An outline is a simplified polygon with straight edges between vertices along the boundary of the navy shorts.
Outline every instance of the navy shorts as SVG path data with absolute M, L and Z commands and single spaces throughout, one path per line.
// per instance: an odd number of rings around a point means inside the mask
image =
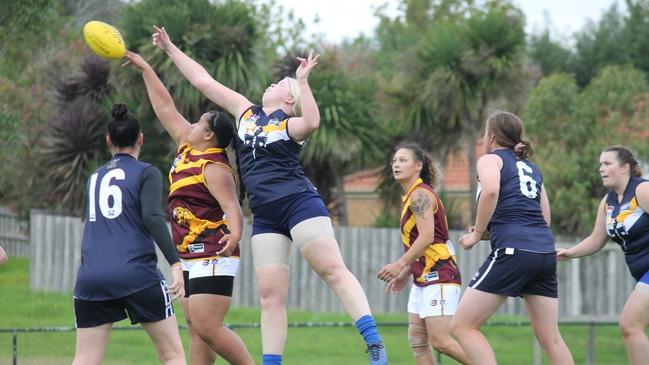
M 540 253 L 510 248 L 500 248 L 492 251 L 487 259 L 475 274 L 468 287 L 486 292 L 506 296 L 513 296 L 536 295 L 554 298 L 558 297 L 556 270 L 557 262 L 555 253 Z
M 646 283 L 644 284 L 649 284 L 649 271 L 648 271 L 637 281 L 639 282 Z
M 310 218 L 324 216 L 329 217 L 329 213 L 321 198 L 315 190 L 310 189 L 305 191 L 290 195 L 260 206 L 253 210 L 253 218 L 252 235 L 267 233 L 277 233 L 291 238 L 290 230 L 299 223 Z
M 171 298 L 167 291 L 168 289 L 165 281 L 163 280 L 154 285 L 142 290 L 122 298 L 99 301 L 90 301 L 74 298 L 74 308 L 77 328 L 88 328 L 100 326 L 109 323 L 117 322 L 129 317 L 132 324 L 154 322 L 161 321 L 174 315 Z

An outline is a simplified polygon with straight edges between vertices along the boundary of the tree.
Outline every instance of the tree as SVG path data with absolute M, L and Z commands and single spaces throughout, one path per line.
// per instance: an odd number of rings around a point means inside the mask
M 571 49 L 554 40 L 551 34 L 550 29 L 546 28 L 541 34 L 534 34 L 530 36 L 528 54 L 532 62 L 539 67 L 543 75 L 549 75 L 554 72 L 570 72 L 573 65 L 573 59 L 574 55 Z
M 649 147 L 646 143 L 649 130 L 644 118 L 649 110 L 649 87 L 643 73 L 629 66 L 608 66 L 601 70 L 581 93 L 574 77 L 566 74 L 557 74 L 544 78 L 531 93 L 525 107 L 524 118 L 528 133 L 537 147 L 535 157 L 544 174 L 544 183 L 548 192 L 553 214 L 553 230 L 562 234 L 583 235 L 591 231 L 598 205 L 604 193 L 597 167 L 601 150 L 606 146 L 620 144 L 628 146 L 637 153 L 640 159 L 645 160 L 649 157 Z
M 253 100 L 260 97 L 263 88 L 270 80 L 270 66 L 273 59 L 268 60 L 264 35 L 258 21 L 257 8 L 246 2 L 230 0 L 214 3 L 207 0 L 193 0 L 182 2 L 163 0 L 144 0 L 125 6 L 122 10 L 121 26 L 127 43 L 131 49 L 142 54 L 154 68 L 170 92 L 180 113 L 190 121 L 197 121 L 203 113 L 218 108 L 187 81 L 165 54 L 151 45 L 152 25 L 164 26 L 171 38 L 178 47 L 201 64 L 218 81 Z M 132 105 L 143 123 L 143 129 L 148 141 L 141 157 L 163 170 L 167 170 L 176 148 L 159 123 L 155 122 L 155 116 L 150 106 L 140 74 L 129 69 L 117 74 L 118 96 L 133 101 Z
M 85 201 L 85 182 L 88 175 L 99 163 L 99 157 L 105 155 L 105 132 L 108 119 L 109 102 L 112 92 L 112 87 L 109 82 L 110 71 L 108 62 L 92 54 L 85 59 L 81 66 L 83 72 L 81 76 L 73 76 L 59 81 L 56 85 L 56 95 L 59 101 L 59 110 L 56 117 L 52 119 L 44 135 L 42 148 L 45 164 L 49 167 L 45 174 L 52 185 L 51 198 L 61 206 L 81 216 Z
M 54 85 L 72 69 L 78 67 L 84 54 L 89 53 L 79 36 L 79 29 L 65 27 L 67 19 L 58 13 L 56 17 L 42 26 L 43 32 L 39 40 L 27 41 L 19 47 L 22 55 L 30 55 L 22 64 L 12 65 L 3 62 L 3 70 L 0 74 L 0 121 L 3 130 L 1 139 L 0 152 L 5 162 L 0 168 L 0 197 L 1 203 L 15 209 L 20 215 L 27 216 L 31 208 L 57 208 L 62 206 L 51 192 L 52 187 L 46 176 L 55 166 L 46 163 L 43 151 L 44 136 L 52 131 L 51 122 L 59 117 L 59 106 L 52 96 L 55 92 Z M 50 33 L 54 33 L 58 36 L 50 38 Z M 10 46 L 14 52 L 17 45 Z
M 30 52 L 34 50 L 34 45 L 44 45 L 50 36 L 52 31 L 60 26 L 60 21 L 57 17 L 56 0 L 40 0 L 24 1 L 0 0 L 0 37 L 0 74 L 11 76 L 19 75 L 19 73 L 11 73 L 22 68 L 29 58 Z M 31 45 L 26 47 L 23 45 Z
M 490 103 L 518 81 L 522 68 L 522 59 L 525 36 L 523 28 L 523 16 L 520 10 L 507 2 L 491 2 L 482 7 L 450 1 L 441 3 L 456 4 L 443 9 L 451 9 L 451 13 L 435 13 L 441 8 L 433 8 L 433 21 L 416 44 L 414 65 L 405 72 L 405 81 L 396 79 L 392 84 L 399 85 L 387 93 L 394 96 L 393 103 L 402 106 L 400 115 L 403 121 L 400 125 L 401 134 L 407 135 L 411 133 L 428 137 L 426 145 L 435 151 L 447 152 L 464 140 L 470 167 L 469 176 L 471 196 L 475 195 L 477 187 L 476 177 L 475 143 Z M 472 214 L 475 214 L 475 201 L 471 198 Z
M 617 8 L 617 4 L 614 4 L 608 11 L 603 14 L 601 19 L 598 24 L 589 22 L 582 31 L 576 34 L 576 42 L 575 47 L 576 51 L 573 71 L 576 75 L 577 84 L 584 87 L 604 66 L 614 64 L 621 65 L 630 63 L 629 48 L 633 46 L 629 43 L 628 33 L 625 30 L 625 20 L 623 15 Z
M 374 94 L 376 89 L 374 81 L 367 77 L 354 75 L 344 71 L 338 63 L 338 50 L 334 48 L 325 50 L 321 56 L 318 67 L 310 76 L 309 83 L 319 107 L 321 117 L 320 128 L 309 138 L 304 147 L 302 159 L 306 173 L 316 186 L 325 203 L 332 208 L 333 215 L 338 217 L 338 222 L 342 225 L 347 225 L 346 199 L 344 193 L 344 176 L 371 160 L 380 154 L 380 146 L 384 137 L 380 130 L 376 126 L 376 119 L 372 112 L 375 108 Z M 305 57 L 306 51 L 296 50 L 287 54 L 276 68 L 278 80 L 288 75 L 293 77 L 298 64 L 295 57 Z

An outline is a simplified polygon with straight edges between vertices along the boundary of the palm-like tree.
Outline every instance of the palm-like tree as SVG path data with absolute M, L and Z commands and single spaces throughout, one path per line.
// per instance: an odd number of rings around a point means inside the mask
M 475 196 L 477 186 L 476 177 L 475 143 L 489 104 L 515 83 L 521 67 L 524 42 L 523 17 L 521 11 L 506 2 L 491 2 L 483 8 L 473 6 L 468 9 L 460 8 L 465 16 L 443 16 L 433 13 L 435 20 L 416 44 L 416 51 L 409 50 L 415 55 L 412 67 L 404 72 L 406 81 L 391 91 L 392 102 L 402 105 L 401 114 L 404 118 L 401 133 L 405 135 L 424 134 L 425 147 L 444 156 L 464 140 L 470 166 L 469 175 L 471 196 Z M 475 214 L 475 201 L 471 198 L 472 214 Z
M 303 151 L 302 159 L 307 174 L 317 187 L 326 204 L 330 207 L 341 225 L 348 225 L 343 182 L 344 176 L 353 170 L 365 166 L 366 162 L 380 154 L 380 148 L 384 136 L 378 127 L 373 113 L 375 83 L 368 78 L 354 76 L 342 70 L 337 61 L 337 50 L 329 49 L 324 51 L 318 68 L 311 74 L 309 82 L 319 107 L 321 117 L 320 128 L 310 137 Z M 277 80 L 287 76 L 293 76 L 298 65 L 296 58 L 305 56 L 307 52 L 298 49 L 288 53 L 275 67 Z
M 263 47 L 263 30 L 258 29 L 254 16 L 254 10 L 249 3 L 231 0 L 217 3 L 212 3 L 206 0 L 192 0 L 181 2 L 158 0 L 144 0 L 124 8 L 123 26 L 126 42 L 130 48 L 143 54 L 154 68 L 170 91 L 179 110 L 188 120 L 198 120 L 201 114 L 216 107 L 187 81 L 164 53 L 154 48 L 151 44 L 152 25 L 164 26 L 174 43 L 187 54 L 201 64 L 216 80 L 248 97 L 255 98 L 261 95 L 263 85 L 267 83 L 269 76 L 260 52 Z M 126 72 L 120 80 L 121 85 L 143 85 L 138 74 L 134 72 Z M 146 101 L 143 87 L 133 90 L 127 90 L 136 100 Z M 140 114 L 152 116 L 148 102 L 141 102 Z
M 109 80 L 110 71 L 108 63 L 95 56 L 90 56 L 83 60 L 81 67 L 83 72 L 81 76 L 75 76 L 60 80 L 55 86 L 55 93 L 59 103 L 59 115 L 51 121 L 49 127 L 45 132 L 42 150 L 46 167 L 46 177 L 52 184 L 51 196 L 53 201 L 78 214 L 83 210 L 85 180 L 89 170 L 96 166 L 99 158 L 105 149 L 104 137 L 107 120 L 107 109 L 105 102 L 113 92 Z
M 169 90 L 180 113 L 190 121 L 197 121 L 204 112 L 218 108 L 187 81 L 167 56 L 151 45 L 152 25 L 164 26 L 174 43 L 182 50 L 201 64 L 218 81 L 253 100 L 261 96 L 262 88 L 270 80 L 270 61 L 262 57 L 265 47 L 263 29 L 259 29 L 255 16 L 255 8 L 250 3 L 238 1 L 211 2 L 206 0 L 171 1 L 165 0 L 144 0 L 124 7 L 120 27 L 123 31 L 129 49 L 141 53 L 153 67 Z M 118 73 L 119 94 L 129 101 L 143 123 L 143 130 L 148 139 L 141 157 L 155 164 L 162 170 L 167 170 L 175 148 L 170 139 L 155 118 L 139 73 L 127 70 Z

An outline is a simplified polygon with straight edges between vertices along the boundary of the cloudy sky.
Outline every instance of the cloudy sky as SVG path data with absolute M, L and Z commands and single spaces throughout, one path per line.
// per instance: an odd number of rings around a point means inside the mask
M 374 14 L 377 7 L 387 3 L 387 10 L 389 14 L 396 14 L 399 1 L 395 0 L 279 0 L 278 3 L 289 9 L 293 9 L 296 15 L 304 20 L 307 24 L 307 32 L 316 32 L 324 34 L 329 41 L 338 42 L 345 38 L 353 38 L 360 33 L 370 34 L 377 24 L 377 20 Z M 543 28 L 546 21 L 546 14 L 560 36 L 568 37 L 583 26 L 587 20 L 597 21 L 602 13 L 617 2 L 620 9 L 624 9 L 624 1 L 617 0 L 515 0 L 513 1 L 524 10 L 527 20 L 526 28 L 529 33 Z M 319 25 L 315 26 L 314 20 L 316 13 L 320 19 Z

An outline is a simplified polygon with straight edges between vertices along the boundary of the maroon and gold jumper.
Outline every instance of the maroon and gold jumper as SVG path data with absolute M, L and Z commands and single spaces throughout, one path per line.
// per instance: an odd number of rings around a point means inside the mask
M 211 148 L 201 151 L 193 149 L 189 144 L 185 143 L 178 147 L 178 154 L 170 170 L 169 177 L 171 185 L 168 200 L 168 207 L 171 220 L 172 236 L 180 257 L 185 260 L 216 256 L 216 253 L 226 245 L 218 242 L 228 232 L 228 222 L 217 200 L 212 196 L 207 187 L 204 175 L 204 169 L 207 164 L 214 163 L 224 165 L 232 172 L 225 150 L 220 148 Z M 240 257 L 238 246 L 230 257 Z
M 461 278 L 454 253 L 447 244 L 448 238 L 448 226 L 444 206 L 431 186 L 418 179 L 402 198 L 402 207 L 400 224 L 404 251 L 408 250 L 414 243 L 419 234 L 416 224 L 416 218 L 411 208 L 411 195 L 417 189 L 421 189 L 429 193 L 436 204 L 435 217 L 435 228 L 434 239 L 426 249 L 423 255 L 411 264 L 411 269 L 415 285 L 421 287 L 436 284 L 461 284 Z

